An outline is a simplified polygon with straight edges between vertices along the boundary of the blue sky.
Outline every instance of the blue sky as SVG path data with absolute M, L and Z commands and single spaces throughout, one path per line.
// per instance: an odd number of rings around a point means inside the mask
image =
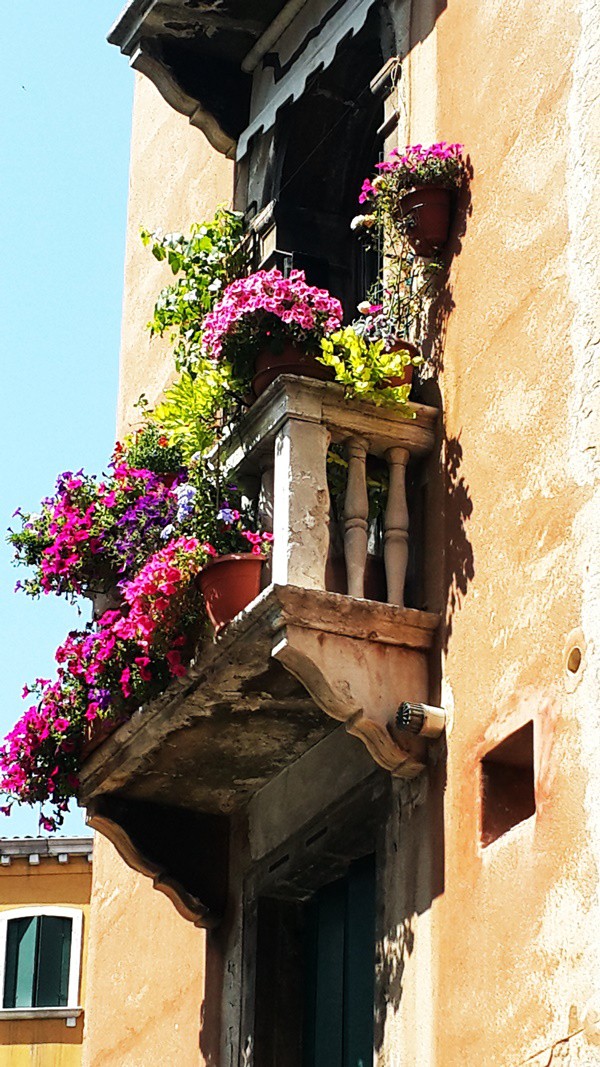
M 0 67 L 0 157 L 3 216 L 3 247 L 0 292 L 0 354 L 2 411 L 0 501 L 0 725 L 2 737 L 25 708 L 20 693 L 25 682 L 53 673 L 53 653 L 69 629 L 79 624 L 76 610 L 52 596 L 36 601 L 12 592 L 19 573 L 11 564 L 11 552 L 2 535 L 16 506 L 35 511 L 41 498 L 51 492 L 57 474 L 66 469 L 100 470 L 106 464 L 114 439 L 133 76 L 124 57 L 104 39 L 121 6 L 119 0 L 21 0 L 3 5 L 3 58 Z M 38 813 L 26 807 L 0 822 L 0 837 L 37 834 Z M 81 815 L 76 812 L 66 823 L 62 833 L 85 832 Z

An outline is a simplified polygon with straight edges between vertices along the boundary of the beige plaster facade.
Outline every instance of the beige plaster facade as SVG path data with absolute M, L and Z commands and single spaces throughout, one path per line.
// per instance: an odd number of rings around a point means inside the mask
M 399 142 L 458 140 L 465 144 L 474 174 L 453 245 L 446 300 L 427 342 L 439 385 L 429 384 L 426 400 L 442 409 L 443 432 L 428 468 L 427 609 L 444 617 L 431 663 L 429 700 L 447 707 L 449 723 L 445 741 L 431 746 L 429 771 L 413 782 L 395 784 L 379 928 L 377 1067 L 548 1067 L 555 1064 L 600 1065 L 600 814 L 600 597 L 599 322 L 600 21 L 594 0 L 547 4 L 450 0 L 447 4 L 393 5 L 397 27 L 404 28 L 402 76 L 398 90 Z M 103 840 L 96 849 L 89 987 L 97 990 L 88 1018 L 86 1065 L 172 1063 L 230 1066 L 222 1051 L 203 1058 L 198 1049 L 199 1012 L 203 997 L 203 934 L 186 924 L 141 876 L 130 874 Z M 141 391 L 154 401 L 170 372 L 164 348 L 144 331 L 155 294 L 167 275 L 137 240 L 139 226 L 183 229 L 231 196 L 232 164 L 209 149 L 201 134 L 163 103 L 153 87 L 141 80 L 136 84 L 119 410 L 119 433 L 135 419 L 133 404 Z M 497 743 L 531 720 L 534 734 L 535 813 L 486 846 L 481 842 L 482 759 Z M 226 996 L 232 1020 L 236 986 L 230 975 Z M 112 967 L 116 982 L 105 997 L 106 967 Z
M 183 921 L 164 897 L 153 891 L 150 881 L 126 867 L 106 838 L 96 834 L 94 883 L 92 901 L 92 944 L 89 967 L 90 1009 L 86 1024 L 84 1067 L 139 1067 L 172 1062 L 191 1067 L 201 1063 L 198 1039 L 204 975 L 204 933 Z M 194 222 L 209 216 L 217 205 L 231 202 L 232 164 L 214 151 L 185 118 L 172 111 L 148 81 L 137 74 L 135 84 L 126 247 L 117 436 L 136 423 L 135 403 L 143 392 L 151 403 L 157 399 L 172 373 L 167 340 L 151 339 L 146 327 L 158 292 L 171 276 L 169 269 L 157 262 L 139 238 L 140 228 L 184 231 Z
M 167 339 L 151 338 L 147 327 L 158 292 L 173 277 L 165 263 L 158 263 L 140 239 L 140 229 L 185 232 L 191 224 L 210 217 L 219 204 L 232 205 L 233 164 L 212 149 L 201 133 L 167 105 L 153 85 L 140 75 L 135 77 L 125 263 L 117 432 L 122 435 L 136 420 L 135 404 L 143 392 L 151 404 L 155 403 L 173 373 Z

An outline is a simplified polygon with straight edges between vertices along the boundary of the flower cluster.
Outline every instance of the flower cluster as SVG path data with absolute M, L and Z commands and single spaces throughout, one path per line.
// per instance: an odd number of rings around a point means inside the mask
M 386 215 L 394 219 L 398 213 L 398 198 L 406 191 L 423 186 L 432 185 L 453 189 L 460 187 L 466 176 L 465 164 L 462 158 L 463 145 L 456 143 L 442 142 L 426 147 L 419 144 L 407 146 L 402 154 L 399 149 L 393 149 L 387 159 L 375 165 L 379 173 L 373 178 L 365 178 L 358 199 L 359 203 L 369 208 L 369 213 L 357 215 L 352 219 L 351 228 L 359 231 L 380 230 Z
M 120 578 L 130 576 L 160 543 L 160 532 L 176 515 L 178 503 L 176 494 L 163 478 L 148 470 L 132 468 L 121 461 L 117 451 L 111 476 L 99 481 L 95 477 L 67 472 L 58 477 L 55 495 L 44 500 L 39 514 L 15 513 L 21 517 L 22 529 L 9 532 L 9 539 L 15 550 L 15 563 L 33 567 L 34 576 L 17 585 L 33 596 L 49 592 L 70 596 L 102 591 Z
M 323 289 L 308 285 L 303 271 L 293 270 L 286 279 L 278 269 L 261 271 L 233 282 L 225 291 L 222 298 L 205 318 L 203 325 L 203 349 L 206 356 L 213 360 L 224 359 L 232 363 L 236 376 L 241 376 L 260 348 L 269 343 L 281 344 L 288 340 L 302 343 L 319 342 L 321 337 L 340 327 L 343 313 L 340 302 Z
M 120 720 L 145 700 L 160 692 L 172 677 L 185 675 L 190 649 L 190 626 L 203 617 L 200 593 L 193 580 L 211 553 L 197 539 L 182 537 L 155 553 L 132 581 L 122 583 L 124 602 L 122 611 L 106 611 L 95 628 L 71 633 L 56 654 L 58 669 L 56 681 L 39 679 L 34 687 L 25 687 L 24 697 L 36 694 L 37 704 L 31 705 L 7 737 L 0 753 L 0 789 L 12 799 L 28 803 L 51 803 L 55 814 L 42 816 L 41 823 L 46 830 L 58 827 L 78 786 L 77 772 L 84 744 L 91 725 L 98 719 Z

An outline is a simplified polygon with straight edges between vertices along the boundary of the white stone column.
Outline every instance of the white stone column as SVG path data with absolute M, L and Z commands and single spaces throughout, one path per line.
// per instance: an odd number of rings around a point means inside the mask
M 367 552 L 368 530 L 368 499 L 366 477 L 366 462 L 368 442 L 359 437 L 351 437 L 346 443 L 348 463 L 348 474 L 344 508 L 344 546 L 347 576 L 347 595 L 364 598 L 364 581 Z
M 274 455 L 270 455 L 265 460 L 261 468 L 261 482 L 258 500 L 258 518 L 261 531 L 273 532 L 274 490 Z M 271 552 L 263 565 L 261 583 L 263 588 L 269 585 L 272 580 L 272 569 L 273 561 Z
M 391 447 L 385 454 L 389 469 L 389 491 L 384 523 L 384 557 L 386 574 L 388 603 L 404 607 L 404 589 L 408 559 L 408 513 L 405 482 L 406 467 L 410 454 L 407 449 L 400 447 Z
M 275 441 L 273 531 L 274 536 L 272 574 L 272 581 L 277 584 L 290 584 L 304 588 L 325 589 L 325 572 L 329 543 L 329 496 L 326 464 L 329 435 L 327 428 L 323 424 L 290 417 L 278 433 Z

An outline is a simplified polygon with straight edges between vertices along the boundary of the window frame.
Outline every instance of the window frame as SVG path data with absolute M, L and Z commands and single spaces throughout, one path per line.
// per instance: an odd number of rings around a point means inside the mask
M 83 918 L 83 911 L 78 908 L 39 905 L 35 906 L 4 910 L 0 912 L 0 1020 L 24 1018 L 74 1018 L 82 1012 L 79 1003 L 79 994 L 82 952 Z M 6 971 L 6 957 L 8 926 L 9 921 L 43 916 L 71 919 L 71 942 L 69 960 L 69 973 L 67 989 L 67 1005 L 60 1007 L 31 1007 L 7 1008 L 3 1006 Z

